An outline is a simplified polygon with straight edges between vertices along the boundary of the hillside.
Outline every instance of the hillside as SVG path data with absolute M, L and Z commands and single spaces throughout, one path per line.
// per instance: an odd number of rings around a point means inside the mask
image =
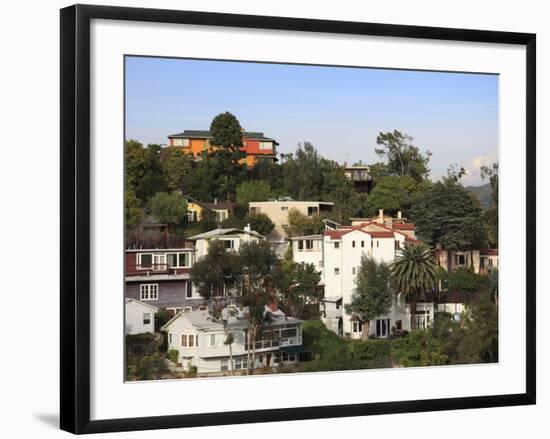
M 485 209 L 491 207 L 492 205 L 491 190 L 490 183 L 479 186 L 469 186 L 465 188 L 471 192 L 479 199 L 481 207 Z

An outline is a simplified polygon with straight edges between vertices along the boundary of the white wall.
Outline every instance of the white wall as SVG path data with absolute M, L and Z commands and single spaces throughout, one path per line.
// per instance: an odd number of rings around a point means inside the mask
M 147 332 L 154 333 L 154 319 L 156 312 L 154 308 L 139 302 L 132 300 L 125 303 L 125 316 L 126 334 L 138 334 Z M 150 320 L 148 324 L 144 324 L 144 314 L 149 314 Z
M 31 0 L 25 2 L 6 2 L 1 19 L 2 52 L 6 67 L 0 70 L 2 92 L 3 150 L 0 178 L 5 209 L 11 209 L 18 214 L 2 215 L 2 230 L 19 231 L 36 229 L 36 212 L 40 212 L 40 246 L 49 249 L 51 264 L 35 265 L 30 276 L 27 264 L 13 264 L 28 259 L 25 233 L 4 233 L 3 246 L 11 251 L 0 254 L 1 265 L 10 268 L 6 289 L 20 291 L 20 279 L 26 279 L 26 290 L 40 293 L 19 295 L 18 307 L 27 310 L 32 325 L 21 325 L 21 313 L 8 313 L 2 327 L 5 332 L 10 328 L 21 328 L 18 336 L 4 337 L 4 351 L 12 353 L 14 360 L 0 362 L 0 376 L 4 377 L 1 401 L 7 409 L 0 430 L 5 437 L 38 436 L 45 439 L 70 437 L 57 429 L 58 397 L 58 248 L 59 176 L 58 145 L 58 64 L 59 27 L 58 9 L 72 2 L 57 0 L 46 2 Z M 539 145 L 549 144 L 550 84 L 545 78 L 550 77 L 550 32 L 546 2 L 531 0 L 516 2 L 465 0 L 444 3 L 436 0 L 395 0 L 391 2 L 360 2 L 349 0 L 334 2 L 280 0 L 276 2 L 205 0 L 159 0 L 155 2 L 144 0 L 89 0 L 85 3 L 290 16 L 455 27 L 534 32 L 538 32 L 538 119 Z M 537 435 L 542 438 L 547 431 L 547 415 L 550 410 L 550 381 L 543 372 L 548 369 L 550 325 L 543 325 L 543 311 L 548 300 L 543 294 L 550 288 L 548 277 L 540 276 L 538 290 L 539 402 L 537 406 L 408 414 L 261 424 L 186 429 L 185 433 L 207 439 L 221 437 L 260 437 L 268 439 L 309 435 L 318 438 L 342 437 L 342 433 L 386 438 L 389 425 L 397 425 L 410 439 L 495 437 L 502 439 Z M 548 165 L 548 149 L 540 148 L 537 162 L 539 186 L 539 225 L 550 215 L 550 208 L 546 202 L 550 188 L 550 174 L 542 172 Z M 167 430 L 160 432 L 150 431 L 122 434 L 105 434 L 100 437 L 117 439 L 122 437 L 143 438 L 180 438 L 183 430 Z M 550 246 L 548 229 L 538 226 L 538 272 L 543 274 L 548 261 L 543 249 Z M 41 338 L 49 342 L 33 344 L 32 358 L 40 359 L 38 374 L 37 362 L 21 360 L 28 353 L 20 340 L 35 339 L 37 327 L 41 328 Z M 22 141 L 30 129 L 44 140 L 39 144 Z M 41 389 L 29 398 L 22 388 Z M 32 203 L 20 203 L 28 195 L 32 193 Z M 37 243 L 33 233 L 32 243 Z

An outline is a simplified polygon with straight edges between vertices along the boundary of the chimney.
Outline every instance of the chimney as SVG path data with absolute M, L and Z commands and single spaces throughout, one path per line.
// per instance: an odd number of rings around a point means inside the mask
M 214 198 L 214 204 L 217 205 L 218 203 L 218 199 L 216 198 Z
M 244 227 L 244 231 L 247 232 L 251 232 L 251 228 L 249 223 L 246 223 L 248 224 Z
M 399 211 L 397 213 L 397 218 L 400 219 L 402 218 L 402 213 L 403 212 Z
M 379 209 L 378 222 L 378 223 L 383 224 L 384 222 L 384 211 L 383 209 Z

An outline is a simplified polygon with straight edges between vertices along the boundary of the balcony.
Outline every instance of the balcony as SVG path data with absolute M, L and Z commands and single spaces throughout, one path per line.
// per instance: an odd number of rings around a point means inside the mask
M 166 263 L 156 263 L 152 264 L 144 265 L 136 264 L 126 265 L 126 275 L 140 276 L 161 275 L 176 275 L 190 272 L 191 266 L 183 267 L 177 267 L 171 266 Z
M 293 338 L 272 339 L 262 340 L 258 341 L 252 345 L 250 344 L 245 344 L 245 352 L 253 348 L 257 351 L 268 350 L 281 347 L 302 344 L 298 337 L 291 337 Z

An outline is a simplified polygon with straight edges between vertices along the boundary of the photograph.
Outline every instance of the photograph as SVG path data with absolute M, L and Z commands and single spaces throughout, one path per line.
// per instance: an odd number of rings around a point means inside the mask
M 321 65 L 124 55 L 124 241 L 124 294 L 124 321 L 120 323 L 125 341 L 125 382 L 235 377 L 263 375 L 469 365 L 499 362 L 499 248 L 498 223 L 499 141 L 499 74 L 395 69 L 357 66 Z

